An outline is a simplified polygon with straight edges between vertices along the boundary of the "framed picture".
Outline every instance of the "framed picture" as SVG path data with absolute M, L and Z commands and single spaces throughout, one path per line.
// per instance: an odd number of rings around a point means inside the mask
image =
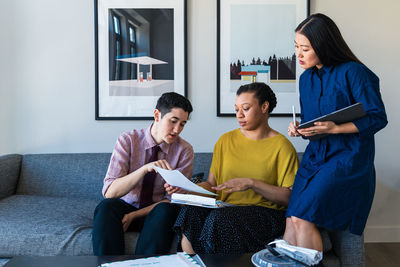
M 296 26 L 309 15 L 309 0 L 218 0 L 217 7 L 217 116 L 234 116 L 234 106 L 237 89 L 242 85 L 254 82 L 263 82 L 269 85 L 277 96 L 277 105 L 271 115 L 284 116 L 291 114 L 293 104 L 299 112 L 298 79 L 302 71 L 296 60 L 294 41 Z
M 95 0 L 95 116 L 96 120 L 148 120 L 153 118 L 153 112 L 159 97 L 166 92 L 175 92 L 187 96 L 186 27 L 186 0 Z

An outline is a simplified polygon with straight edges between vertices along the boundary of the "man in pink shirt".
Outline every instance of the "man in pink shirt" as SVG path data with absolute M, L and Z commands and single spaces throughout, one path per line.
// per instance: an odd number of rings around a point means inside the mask
M 117 141 L 112 154 L 109 166 L 104 182 L 102 192 L 105 198 L 96 208 L 94 215 L 94 223 L 92 235 L 93 251 L 95 255 L 125 255 L 124 232 L 129 231 L 141 231 L 140 235 L 136 245 L 136 254 L 147 255 L 168 253 L 174 236 L 172 228 L 180 208 L 170 203 L 170 196 L 165 190 L 164 186 L 165 182 L 160 175 L 154 172 L 154 166 L 169 169 L 176 169 L 182 172 L 186 177 L 190 178 L 192 174 L 194 153 L 191 145 L 179 136 L 187 121 L 192 108 L 190 101 L 179 94 L 170 92 L 162 95 L 158 100 L 154 113 L 154 121 L 147 129 L 135 130 L 121 134 Z

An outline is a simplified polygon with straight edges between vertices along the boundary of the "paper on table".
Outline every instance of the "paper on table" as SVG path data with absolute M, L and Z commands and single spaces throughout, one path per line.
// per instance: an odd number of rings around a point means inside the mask
M 163 266 L 186 267 L 196 267 L 201 266 L 202 262 L 200 258 L 201 263 L 199 263 L 189 255 L 185 252 L 179 252 L 176 254 L 168 255 L 138 259 L 122 261 L 106 263 L 100 265 L 100 267 L 125 267 L 158 266 L 162 267 Z
M 168 170 L 160 168 L 155 166 L 155 169 L 169 185 L 174 186 L 176 186 L 188 191 L 194 192 L 211 195 L 217 195 L 197 185 L 186 178 L 182 173 L 177 170 Z
M 314 266 L 318 264 L 322 259 L 322 253 L 316 250 L 312 249 L 295 246 L 289 244 L 285 241 L 281 239 L 280 240 L 276 240 L 269 243 L 268 245 L 275 245 L 275 249 L 279 254 L 288 256 L 290 258 L 303 263 L 307 266 Z

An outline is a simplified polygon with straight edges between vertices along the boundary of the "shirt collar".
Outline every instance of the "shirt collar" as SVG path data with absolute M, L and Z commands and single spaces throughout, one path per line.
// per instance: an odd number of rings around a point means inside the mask
M 324 73 L 328 73 L 332 71 L 334 67 L 333 65 L 328 66 L 324 65 L 321 69 L 319 69 L 315 66 L 312 68 L 313 72 L 317 73 L 315 74 L 323 75 Z
M 156 142 L 154 139 L 151 134 L 151 128 L 152 128 L 154 124 L 152 123 L 145 131 L 145 139 L 146 141 L 145 146 L 145 150 L 150 149 L 158 144 Z M 166 143 L 167 142 L 162 142 L 159 146 L 162 152 L 167 153 L 168 155 L 169 149 L 171 145 Z

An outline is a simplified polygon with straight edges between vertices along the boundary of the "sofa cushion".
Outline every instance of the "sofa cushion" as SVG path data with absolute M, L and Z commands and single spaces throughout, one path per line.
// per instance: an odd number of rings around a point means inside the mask
M 20 172 L 20 168 L 22 156 L 17 154 L 12 154 L 8 155 L 0 156 L 0 199 L 13 195 L 16 192 L 17 184 Z
M 330 251 L 332 248 L 332 244 L 328 233 L 326 229 L 320 228 L 319 231 L 320 229 L 321 239 L 322 237 L 323 251 L 324 253 Z
M 350 233 L 347 229 L 343 231 L 328 231 L 332 244 L 334 253 L 340 258 L 340 262 L 341 266 L 353 266 L 355 267 L 360 266 L 365 266 L 364 236 L 362 234 L 361 236 Z
M 204 174 L 202 171 L 201 173 L 197 173 L 193 174 L 191 178 L 191 182 L 196 183 L 196 184 L 204 181 Z
M 93 211 L 98 203 L 97 201 L 68 198 L 47 197 L 27 195 L 14 195 L 0 201 L 0 257 L 10 257 L 20 255 L 92 255 L 92 249 L 91 236 L 93 221 Z M 126 242 L 128 244 L 127 254 L 133 254 L 138 234 L 131 232 L 126 235 Z
M 73 153 L 69 154 L 32 154 L 24 155 L 22 161 L 20 178 L 17 190 L 17 194 L 23 194 L 62 197 L 66 197 L 90 199 L 101 201 L 103 198 L 101 193 L 101 189 L 103 185 L 103 180 L 107 170 L 111 155 L 110 153 Z
M 9 260 L 10 262 L 10 258 L 0 258 L 0 267 L 4 266 Z
M 194 157 L 193 174 L 202 173 L 203 173 L 204 180 L 208 178 L 208 173 L 211 165 L 212 157 L 212 153 L 196 153 L 195 152 Z

